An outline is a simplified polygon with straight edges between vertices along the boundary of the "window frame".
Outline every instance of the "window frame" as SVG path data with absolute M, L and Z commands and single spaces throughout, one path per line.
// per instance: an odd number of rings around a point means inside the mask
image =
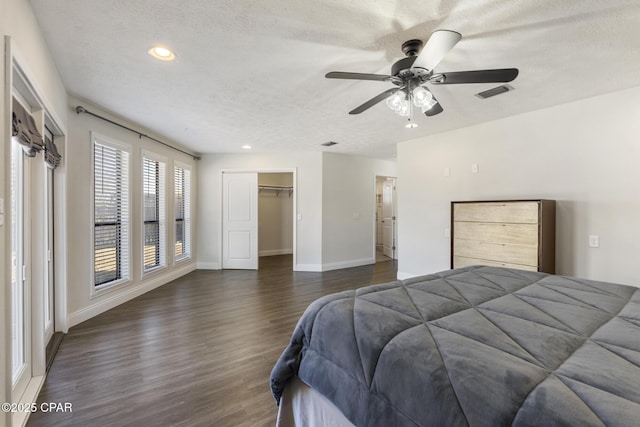
M 92 131 L 91 134 L 91 175 L 92 179 L 91 194 L 90 223 L 92 223 L 90 236 L 92 255 L 90 258 L 90 282 L 91 288 L 90 295 L 90 299 L 130 283 L 132 282 L 132 196 L 131 190 L 132 186 L 132 163 L 133 155 L 131 145 L 122 142 Z M 114 149 L 119 150 L 127 154 L 127 166 L 124 175 L 126 177 L 127 203 L 126 215 L 122 215 L 121 222 L 125 224 L 126 230 L 120 233 L 128 244 L 124 255 L 127 266 L 126 274 L 121 274 L 121 277 L 111 281 L 98 284 L 95 283 L 95 205 L 96 198 L 95 189 L 95 166 L 96 144 L 102 145 Z M 119 246 L 116 250 L 120 257 L 123 257 L 123 249 Z
M 173 240 L 172 251 L 174 264 L 181 263 L 192 259 L 192 211 L 193 171 L 192 166 L 178 161 L 174 161 L 173 174 L 173 218 L 172 222 L 173 228 Z M 183 206 L 184 216 L 181 220 L 185 231 L 184 244 L 185 250 L 183 254 L 179 256 L 176 253 L 175 249 L 178 242 L 178 237 L 176 232 L 179 219 L 177 218 L 175 210 L 176 205 L 177 193 L 176 169 L 181 169 L 189 172 L 188 188 L 185 186 L 183 192 L 188 193 L 188 204 L 185 202 L 187 198 L 183 197 Z M 185 182 L 186 173 L 183 176 L 183 182 Z
M 142 150 L 140 163 L 141 171 L 140 175 L 141 179 L 140 183 L 141 195 L 140 199 L 141 203 L 140 216 L 140 243 L 141 247 L 140 251 L 141 259 L 140 265 L 142 278 L 152 273 L 165 269 L 167 266 L 167 241 L 167 174 L 166 172 L 168 164 L 167 158 L 147 150 Z M 145 219 L 145 193 L 144 189 L 145 171 L 145 159 L 157 162 L 159 165 L 163 165 L 165 171 L 158 171 L 159 175 L 164 175 L 157 178 L 161 181 L 159 191 L 164 191 L 164 194 L 159 194 L 158 211 L 159 237 L 160 264 L 147 269 L 145 265 L 145 226 L 147 222 Z
M 10 261 L 7 262 L 12 277 L 7 284 L 10 290 L 11 317 L 9 338 L 11 343 L 11 351 L 8 356 L 11 360 L 11 367 L 6 374 L 11 380 L 11 391 L 10 396 L 19 397 L 23 395 L 29 383 L 32 366 L 31 349 L 31 333 L 30 320 L 32 315 L 30 259 L 31 237 L 28 216 L 31 193 L 30 165 L 27 161 L 23 146 L 18 142 L 15 137 L 11 137 L 9 144 L 9 190 L 7 195 L 9 211 L 5 218 L 8 236 L 10 241 L 8 251 Z

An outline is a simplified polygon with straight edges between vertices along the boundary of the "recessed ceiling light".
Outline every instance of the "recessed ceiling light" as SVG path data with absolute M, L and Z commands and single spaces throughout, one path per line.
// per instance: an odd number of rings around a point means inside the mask
M 406 128 L 414 128 L 418 127 L 418 124 L 413 122 L 410 122 L 405 125 Z
M 249 145 L 243 145 L 242 148 L 247 150 L 253 148 Z
M 149 49 L 148 53 L 152 56 L 157 59 L 166 61 L 170 61 L 175 59 L 175 55 L 172 51 L 167 48 L 159 46 L 156 46 Z

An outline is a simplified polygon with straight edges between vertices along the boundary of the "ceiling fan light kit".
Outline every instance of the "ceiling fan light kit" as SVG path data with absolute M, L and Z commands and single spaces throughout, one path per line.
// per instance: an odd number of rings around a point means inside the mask
M 325 78 L 365 80 L 390 82 L 398 87 L 387 90 L 350 111 L 349 114 L 359 114 L 384 100 L 389 108 L 401 116 L 410 118 L 406 127 L 411 128 L 418 126 L 411 121 L 414 106 L 419 109 L 427 116 L 433 116 L 442 112 L 443 108 L 430 90 L 424 86 L 428 83 L 436 85 L 451 84 L 510 82 L 516 78 L 519 72 L 516 68 L 493 69 L 442 73 L 434 73 L 435 68 L 447 54 L 461 39 L 461 33 L 449 30 L 436 30 L 431 36 L 424 47 L 422 41 L 415 39 L 407 41 L 402 45 L 402 50 L 406 56 L 393 64 L 390 75 L 372 74 L 345 72 L 330 72 L 326 74 Z

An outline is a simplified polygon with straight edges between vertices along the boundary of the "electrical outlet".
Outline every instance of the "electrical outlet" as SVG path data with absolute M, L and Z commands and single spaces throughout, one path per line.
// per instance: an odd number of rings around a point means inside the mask
M 599 236 L 595 235 L 590 235 L 589 238 L 589 247 L 596 248 L 600 247 L 599 246 Z
M 450 230 L 449 228 L 445 228 L 444 230 L 444 234 L 445 238 L 450 238 Z
M 475 163 L 471 165 L 471 172 L 474 173 L 479 173 L 479 165 L 476 163 Z
M 450 176 L 450 168 L 444 168 L 444 176 L 446 177 Z

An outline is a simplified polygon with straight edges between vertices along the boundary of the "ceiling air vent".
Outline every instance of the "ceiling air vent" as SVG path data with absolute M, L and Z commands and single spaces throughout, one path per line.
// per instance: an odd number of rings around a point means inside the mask
M 514 90 L 514 89 L 511 85 L 505 84 L 476 94 L 474 95 L 482 99 L 490 98 L 491 97 L 502 94 L 506 92 Z
M 329 147 L 335 145 L 339 144 L 338 143 L 333 141 L 329 141 L 321 144 L 323 146 Z

